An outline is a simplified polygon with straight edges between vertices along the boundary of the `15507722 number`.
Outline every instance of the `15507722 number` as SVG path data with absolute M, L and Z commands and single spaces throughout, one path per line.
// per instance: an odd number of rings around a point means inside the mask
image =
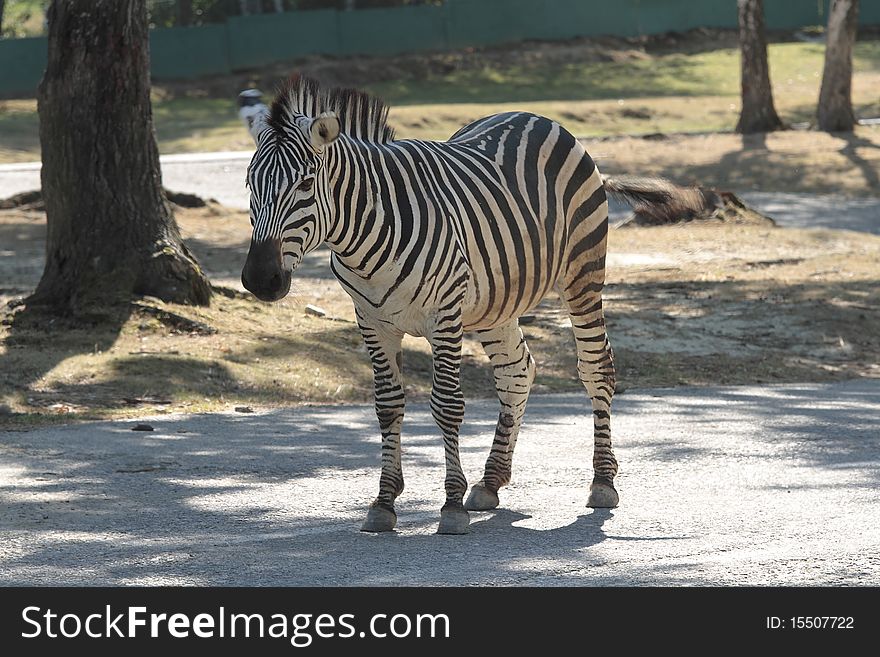
M 795 616 L 790 618 L 790 627 L 793 629 L 853 629 L 853 625 L 854 621 L 853 617 L 821 616 L 807 617 Z

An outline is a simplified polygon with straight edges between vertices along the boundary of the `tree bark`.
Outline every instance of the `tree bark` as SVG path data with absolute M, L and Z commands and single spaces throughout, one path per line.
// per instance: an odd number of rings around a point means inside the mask
M 2 27 L 3 25 L 3 20 L 5 5 L 5 0 L 0 0 L 0 37 L 2 37 L 3 31 Z
M 738 16 L 741 53 L 741 85 L 742 109 L 736 129 L 739 133 L 766 132 L 781 129 L 783 125 L 776 112 L 773 101 L 767 54 L 767 45 L 764 24 L 763 0 L 738 0 Z
M 171 302 L 207 305 L 211 295 L 208 280 L 183 242 L 162 189 L 158 153 L 153 130 L 150 96 L 148 30 L 145 0 L 53 0 L 48 13 L 49 27 L 48 64 L 37 94 L 43 167 L 41 174 L 48 226 L 45 270 L 30 303 L 48 306 L 61 314 L 75 314 L 86 307 L 126 301 L 134 295 L 149 295 Z
M 858 0 L 833 0 L 829 14 L 823 75 L 817 114 L 819 129 L 831 132 L 851 132 L 856 122 L 851 100 L 852 58 L 853 45 L 856 39 L 858 19 Z

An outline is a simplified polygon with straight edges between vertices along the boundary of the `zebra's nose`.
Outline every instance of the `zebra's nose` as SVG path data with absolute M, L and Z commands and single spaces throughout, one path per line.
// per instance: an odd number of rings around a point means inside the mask
M 289 291 L 291 280 L 290 272 L 284 269 L 281 256 L 280 240 L 275 239 L 251 243 L 245 264 L 242 271 L 241 280 L 244 287 L 260 299 L 264 301 L 276 301 L 284 297 Z

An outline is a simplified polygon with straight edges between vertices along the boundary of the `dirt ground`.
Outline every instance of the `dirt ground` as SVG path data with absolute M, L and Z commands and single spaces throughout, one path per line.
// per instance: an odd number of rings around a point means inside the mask
M 183 330 L 137 308 L 127 316 L 85 327 L 31 316 L 25 307 L 7 309 L 6 304 L 27 294 L 38 281 L 42 266 L 45 216 L 26 210 L 0 210 L 0 302 L 6 315 L 0 330 L 0 424 L 11 428 L 41 422 L 162 412 L 252 408 L 294 403 L 337 403 L 371 398 L 371 373 L 349 301 L 328 270 L 326 250 L 315 251 L 303 264 L 290 297 L 275 305 L 265 304 L 239 291 L 238 277 L 247 247 L 250 228 L 246 213 L 212 206 L 175 212 L 185 237 L 216 285 L 224 287 L 208 309 L 166 305 L 151 299 L 144 303 L 207 324 L 217 332 Z M 768 224 L 691 223 L 666 227 L 613 229 L 610 237 L 606 299 L 608 325 L 617 360 L 620 390 L 659 386 L 824 381 L 863 376 L 880 378 L 880 270 L 880 237 L 846 231 L 780 229 Z M 524 330 L 540 367 L 535 392 L 579 389 L 568 319 L 550 297 L 527 320 Z M 425 341 L 408 338 L 404 360 L 408 392 L 424 398 L 430 386 L 430 356 Z M 466 396 L 492 396 L 491 372 L 477 342 L 466 342 L 463 377 Z M 306 314 L 307 303 L 324 309 L 326 317 Z
M 852 133 L 826 133 L 815 131 L 797 130 L 752 134 L 658 135 L 652 138 L 626 137 L 584 140 L 587 148 L 604 173 L 633 173 L 666 177 L 684 185 L 700 184 L 725 189 L 760 191 L 841 194 L 852 196 L 880 196 L 880 125 L 860 126 Z

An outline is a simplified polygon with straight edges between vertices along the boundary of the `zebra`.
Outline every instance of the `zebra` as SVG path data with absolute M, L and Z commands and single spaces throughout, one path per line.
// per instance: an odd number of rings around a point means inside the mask
M 379 490 L 366 515 L 361 531 L 384 532 L 396 528 L 395 500 L 405 488 L 401 463 L 401 429 L 405 406 L 401 342 L 404 334 L 428 338 L 434 367 L 429 409 L 444 438 L 446 503 L 441 507 L 438 534 L 467 533 L 470 510 L 488 510 L 499 506 L 498 490 L 511 481 L 512 457 L 537 366 L 517 321 L 555 289 L 569 314 L 576 343 L 577 371 L 591 401 L 593 424 L 593 475 L 587 506 L 595 508 L 616 508 L 620 498 L 613 482 L 619 468 L 611 443 L 610 413 L 616 374 L 602 310 L 608 217 L 606 190 L 643 203 L 663 205 L 674 200 L 670 188 L 644 179 L 604 179 L 581 143 L 556 121 L 520 110 L 484 117 L 459 129 L 448 141 L 396 140 L 388 121 L 388 107 L 379 99 L 358 90 L 322 87 L 312 78 L 296 75 L 282 85 L 270 107 L 259 101 L 259 92 L 242 92 L 241 113 L 257 146 L 247 171 L 252 235 L 241 283 L 260 300 L 276 301 L 288 294 L 292 273 L 306 254 L 324 243 L 329 247 L 332 272 L 353 301 L 357 322 L 372 363 L 376 412 L 382 439 Z M 470 490 L 461 467 L 458 436 L 465 406 L 459 379 L 464 332 L 475 334 L 488 355 L 501 408 L 483 476 Z

